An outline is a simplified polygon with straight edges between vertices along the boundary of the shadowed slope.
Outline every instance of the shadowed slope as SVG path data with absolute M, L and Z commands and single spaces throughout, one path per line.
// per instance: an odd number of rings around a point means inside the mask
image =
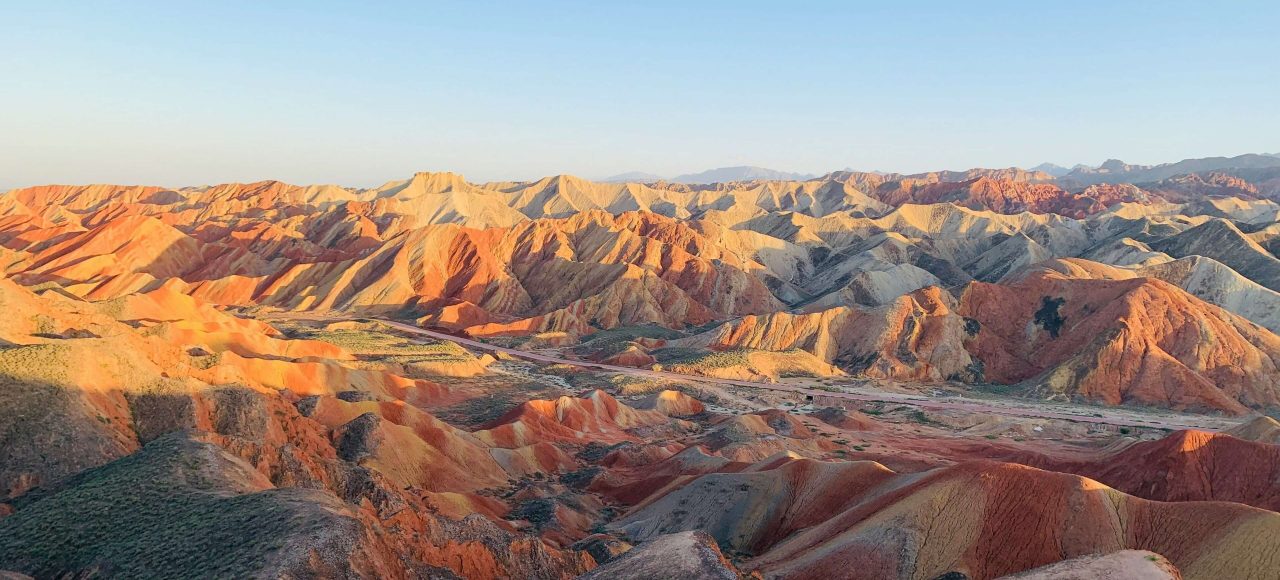
M 827 470 L 852 469 L 859 464 L 831 464 L 797 479 L 796 460 L 787 460 L 738 473 L 705 475 L 654 502 L 639 507 L 618 524 L 641 537 L 706 526 L 719 541 L 760 554 L 744 564 L 745 569 L 757 568 L 767 575 L 842 578 L 933 578 L 954 570 L 972 578 L 992 578 L 1029 569 L 1075 556 L 1133 548 L 1164 554 L 1190 578 L 1261 578 L 1280 564 L 1276 550 L 1280 515 L 1236 504 L 1197 502 L 1167 504 L 1133 498 L 1088 479 L 1009 464 L 974 462 L 912 475 L 896 475 L 880 466 L 875 476 L 816 477 Z M 755 493 L 762 486 L 777 486 L 775 491 Z M 797 506 L 809 510 L 807 516 L 794 513 Z

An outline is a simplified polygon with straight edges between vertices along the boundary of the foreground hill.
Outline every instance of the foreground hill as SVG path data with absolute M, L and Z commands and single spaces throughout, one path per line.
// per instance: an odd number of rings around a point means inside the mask
M 0 280 L 0 301 L 13 310 L 0 326 L 0 408 L 0 567 L 45 577 L 81 574 L 112 576 L 181 576 L 215 569 L 226 575 L 412 577 L 437 568 L 461 575 L 567 577 L 590 568 L 592 562 L 535 538 L 521 536 L 497 518 L 508 506 L 471 492 L 556 466 L 557 454 L 540 446 L 493 449 L 475 436 L 441 422 L 422 409 L 461 398 L 439 383 L 397 375 L 383 366 L 357 363 L 348 351 L 331 343 L 287 338 L 268 325 L 231 316 L 167 287 L 93 304 L 59 292 L 32 293 L 8 280 Z M 471 511 L 488 515 L 463 519 Z
M 1280 353 L 1280 337 L 1162 281 L 1144 278 L 1122 281 L 1080 280 L 1037 272 L 1004 287 L 975 283 L 964 290 L 959 310 L 962 316 L 978 321 L 980 327 L 967 348 L 981 360 L 986 378 L 999 382 L 1018 382 L 1034 378 L 1038 389 L 1082 396 L 1115 404 L 1129 401 L 1178 408 L 1218 409 L 1242 413 L 1245 407 L 1261 408 L 1278 406 L 1275 360 Z
M 1163 501 L 1183 501 L 1205 499 L 1238 502 L 1272 511 L 1280 510 L 1280 447 L 1273 443 L 1245 440 L 1226 434 L 1197 431 L 1179 431 L 1157 441 L 1139 442 L 1112 454 L 1077 465 L 1062 464 L 1054 465 L 1054 469 L 1082 474 L 1141 497 Z
M 211 444 L 174 435 L 159 438 L 128 458 L 83 473 L 36 498 L 28 498 L 13 515 L 0 521 L 0 548 L 7 567 L 19 568 L 41 578 L 72 571 L 104 576 L 186 576 L 202 574 L 341 577 L 353 574 L 388 575 L 398 568 L 385 535 L 368 533 L 358 510 L 319 490 L 277 489 L 252 466 Z
M 1161 555 L 1189 578 L 1266 578 L 1278 565 L 1276 504 L 1274 422 L 1257 418 L 1230 435 L 1191 431 L 1137 441 L 1124 436 L 1038 449 L 1014 440 L 925 435 L 923 422 L 897 426 L 855 411 L 724 410 L 733 397 L 698 399 L 660 385 L 634 393 L 591 375 L 536 375 L 514 363 L 493 374 L 419 378 L 419 369 L 477 365 L 469 353 L 386 333 L 376 323 L 320 322 L 282 328 L 236 315 L 183 293 L 180 281 L 106 300 L 87 301 L 55 286 L 34 290 L 0 279 L 0 300 L 10 311 L 0 328 L 0 568 L 38 577 L 223 575 L 238 576 L 562 578 L 697 574 L 728 578 L 755 571 L 777 577 L 933 577 L 952 571 L 980 579 L 1027 571 L 1069 558 L 1135 548 Z M 923 446 L 934 450 L 934 462 L 896 469 L 848 455 L 874 452 L 889 457 Z M 938 317 L 953 316 L 943 290 L 917 291 Z M 547 397 L 530 395 L 549 376 L 611 389 L 552 387 Z M 883 433 L 875 452 L 847 440 Z M 501 402 L 496 385 L 508 380 L 515 398 Z
M 1263 578 L 1278 566 L 1275 549 L 1254 543 L 1273 537 L 1280 519 L 1275 513 L 1233 504 L 1207 502 L 1159 503 L 1128 496 L 1089 479 L 1009 464 L 974 462 L 914 475 L 900 475 L 874 463 L 824 464 L 783 456 L 738 472 L 706 475 L 643 505 L 618 523 L 632 538 L 643 539 L 683 530 L 705 529 L 727 547 L 750 556 L 744 566 L 770 576 L 851 578 L 936 577 L 955 572 L 971 578 L 994 578 L 1073 557 L 1126 549 L 1145 549 L 1164 555 L 1188 577 Z

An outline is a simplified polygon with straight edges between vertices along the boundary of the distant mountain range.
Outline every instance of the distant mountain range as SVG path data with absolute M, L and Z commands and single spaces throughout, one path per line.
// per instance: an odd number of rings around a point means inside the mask
M 1095 168 L 1078 166 L 1070 172 L 1059 177 L 1062 181 L 1071 185 L 1088 185 L 1098 183 L 1146 183 L 1159 181 L 1180 175 L 1228 169 L 1256 169 L 1280 167 L 1280 157 L 1266 154 L 1245 154 L 1234 157 L 1214 157 L 1187 159 L 1174 163 L 1167 163 L 1153 166 L 1128 164 L 1116 159 L 1110 159 Z
M 1186 159 L 1178 162 L 1155 165 L 1132 165 L 1116 159 L 1110 159 L 1097 166 L 1079 164 L 1069 167 L 1046 162 L 1032 167 L 1028 171 L 1042 172 L 1073 186 L 1083 186 L 1101 183 L 1135 183 L 1154 182 L 1183 174 L 1230 169 L 1256 169 L 1280 167 L 1280 153 L 1241 154 L 1234 157 L 1213 157 Z M 631 171 L 607 177 L 599 181 L 609 183 L 649 183 L 660 181 L 689 184 L 701 184 L 764 180 L 783 181 L 801 181 L 820 177 L 815 174 L 790 172 L 755 166 L 732 166 L 679 175 L 672 177 L 641 171 Z M 846 167 L 841 173 L 862 173 L 890 175 L 879 171 L 860 171 Z
M 614 183 L 637 182 L 645 183 L 664 180 L 663 176 L 651 173 L 638 171 L 631 171 L 603 178 L 601 182 Z
M 642 182 L 665 181 L 679 183 L 698 184 L 761 180 L 772 180 L 791 181 L 813 179 L 816 175 L 789 172 L 754 166 L 736 166 L 712 169 L 696 173 L 683 174 L 672 177 L 667 177 L 645 172 L 634 171 L 607 177 L 601 181 L 614 183 L 621 182 Z
M 1091 169 L 1090 166 L 1083 164 L 1077 164 L 1069 168 L 1051 163 L 1043 163 L 1029 169 L 1032 171 L 1038 171 L 1046 173 L 1056 178 L 1064 176 L 1074 171 Z
M 817 175 L 788 172 L 752 166 L 739 166 L 714 169 L 697 173 L 680 175 L 672 178 L 672 181 L 680 183 L 716 183 L 736 181 L 767 180 L 802 180 L 811 179 Z

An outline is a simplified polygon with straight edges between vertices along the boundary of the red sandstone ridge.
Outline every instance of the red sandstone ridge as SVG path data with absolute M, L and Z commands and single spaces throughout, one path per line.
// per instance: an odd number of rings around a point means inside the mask
M 1280 509 L 1280 446 L 1238 439 L 1229 435 L 1193 430 L 1177 432 L 1159 440 L 1136 443 L 1121 451 L 1083 464 L 1053 464 L 1052 469 L 1082 474 L 1136 496 L 1161 501 L 1211 500 L 1237 502 L 1273 511 Z
M 265 323 L 240 319 L 164 286 L 148 293 L 93 304 L 59 292 L 34 293 L 6 279 L 0 281 L 0 301 L 14 310 L 0 322 L 0 364 L 3 368 L 0 461 L 0 559 L 3 563 L 83 574 L 108 569 L 131 575 L 187 575 L 237 562 L 229 574 L 410 577 L 425 567 L 449 568 L 453 574 L 482 577 L 570 577 L 593 567 L 590 558 L 516 532 L 499 517 L 510 509 L 501 501 L 471 493 L 478 488 L 505 484 L 513 476 L 559 468 L 561 464 L 533 459 L 565 459 L 564 453 L 534 453 L 527 463 L 519 450 L 493 450 L 420 409 L 457 399 L 439 384 L 399 376 L 377 368 L 356 368 L 343 349 L 328 343 L 291 339 Z M 299 557 L 271 558 L 266 554 L 288 544 Z M 150 556 L 140 560 L 135 539 L 146 536 Z M 87 557 L 52 546 L 86 546 Z
M 932 578 L 954 571 L 971 578 L 993 578 L 1039 567 L 1067 558 L 1124 549 L 1141 549 L 1163 554 L 1189 577 L 1258 577 L 1257 571 L 1280 566 L 1273 549 L 1256 546 L 1261 530 L 1280 526 L 1280 515 L 1236 504 L 1209 502 L 1163 503 L 1134 498 L 1088 479 L 1011 464 L 974 462 L 912 475 L 899 475 L 871 462 L 822 465 L 786 458 L 766 461 L 736 473 L 710 473 L 642 505 L 615 524 L 637 540 L 694 528 L 706 529 L 723 545 L 749 555 L 741 568 L 781 577 L 882 578 L 904 576 Z M 1223 553 L 1216 550 L 1235 541 L 1242 552 Z
M 813 353 L 824 361 L 837 363 L 875 377 L 938 380 L 966 373 L 972 362 L 962 345 L 965 330 L 963 320 L 955 313 L 956 301 L 939 287 L 927 287 L 900 297 L 889 304 L 876 308 L 840 307 L 807 314 L 777 313 L 747 317 L 687 342 L 719 348 L 740 347 L 779 351 L 800 349 Z
M 627 430 L 642 427 L 668 424 L 671 420 L 659 410 L 636 410 L 621 403 L 605 392 L 596 389 L 583 398 L 562 397 L 556 400 L 530 400 L 476 433 L 484 441 L 494 446 L 515 447 L 539 441 L 579 442 L 592 441 L 612 443 L 636 439 Z
M 882 185 L 876 192 L 877 197 L 889 205 L 951 203 L 974 209 L 983 209 L 1009 214 L 1022 212 L 1051 213 L 1073 217 L 1084 217 L 1104 210 L 1111 205 L 1124 202 L 1146 202 L 1149 196 L 1136 188 L 1123 190 L 1109 189 L 1087 189 L 1079 193 L 1071 193 L 1054 184 L 1014 179 L 1005 179 L 985 175 L 962 181 L 944 181 L 919 183 L 908 180 Z
M 689 417 L 701 414 L 705 411 L 704 405 L 696 399 L 679 391 L 671 390 L 664 390 L 652 394 L 641 401 L 636 407 L 642 409 L 650 409 L 671 417 Z
M 958 313 L 977 322 L 977 331 L 965 346 L 982 364 L 986 378 L 1000 383 L 1032 381 L 1039 390 L 1119 404 L 1129 402 L 1183 409 L 1220 410 L 1240 414 L 1250 407 L 1273 407 L 1280 404 L 1280 392 L 1275 388 L 1280 376 L 1274 361 L 1280 360 L 1280 338 L 1237 316 L 1202 301 L 1169 284 L 1148 277 L 1128 280 L 1080 280 L 1041 270 L 1007 286 L 974 282 L 962 293 Z
M 652 366 L 657 360 L 646 352 L 638 345 L 633 344 L 622 350 L 596 359 L 603 363 L 613 365 L 643 368 Z
M 680 342 L 720 349 L 739 348 L 774 350 L 801 349 L 869 376 L 902 379 L 977 379 L 1008 384 L 1024 383 L 1036 393 L 1082 398 L 1113 404 L 1133 403 L 1181 409 L 1235 412 L 1280 405 L 1280 372 L 1273 361 L 1280 360 L 1280 338 L 1238 316 L 1203 301 L 1170 284 L 1151 278 L 1103 279 L 1090 276 L 1081 278 L 1044 268 L 1004 284 L 973 282 L 964 288 L 958 301 L 937 287 L 920 289 L 879 308 L 839 307 L 806 314 L 778 313 L 745 317 L 705 335 Z

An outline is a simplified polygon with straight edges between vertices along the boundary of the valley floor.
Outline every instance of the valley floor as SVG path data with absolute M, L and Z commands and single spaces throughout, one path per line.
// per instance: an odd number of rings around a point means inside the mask
M 913 384 L 896 381 L 859 378 L 783 378 L 776 382 L 750 381 L 693 375 L 606 364 L 569 357 L 555 349 L 544 349 L 533 351 L 509 348 L 422 328 L 401 322 L 378 319 L 389 326 L 408 333 L 452 342 L 476 351 L 496 353 L 544 364 L 561 364 L 658 380 L 714 385 L 730 389 L 758 389 L 766 393 L 745 395 L 759 402 L 761 407 L 788 400 L 811 402 L 817 400 L 836 405 L 843 403 L 859 407 L 869 404 L 895 404 L 942 412 L 982 413 L 1027 418 L 1048 419 L 1131 428 L 1227 430 L 1244 422 L 1241 418 L 1177 412 L 1163 409 L 1103 406 L 1069 402 L 1036 400 L 1002 396 L 955 384 Z

